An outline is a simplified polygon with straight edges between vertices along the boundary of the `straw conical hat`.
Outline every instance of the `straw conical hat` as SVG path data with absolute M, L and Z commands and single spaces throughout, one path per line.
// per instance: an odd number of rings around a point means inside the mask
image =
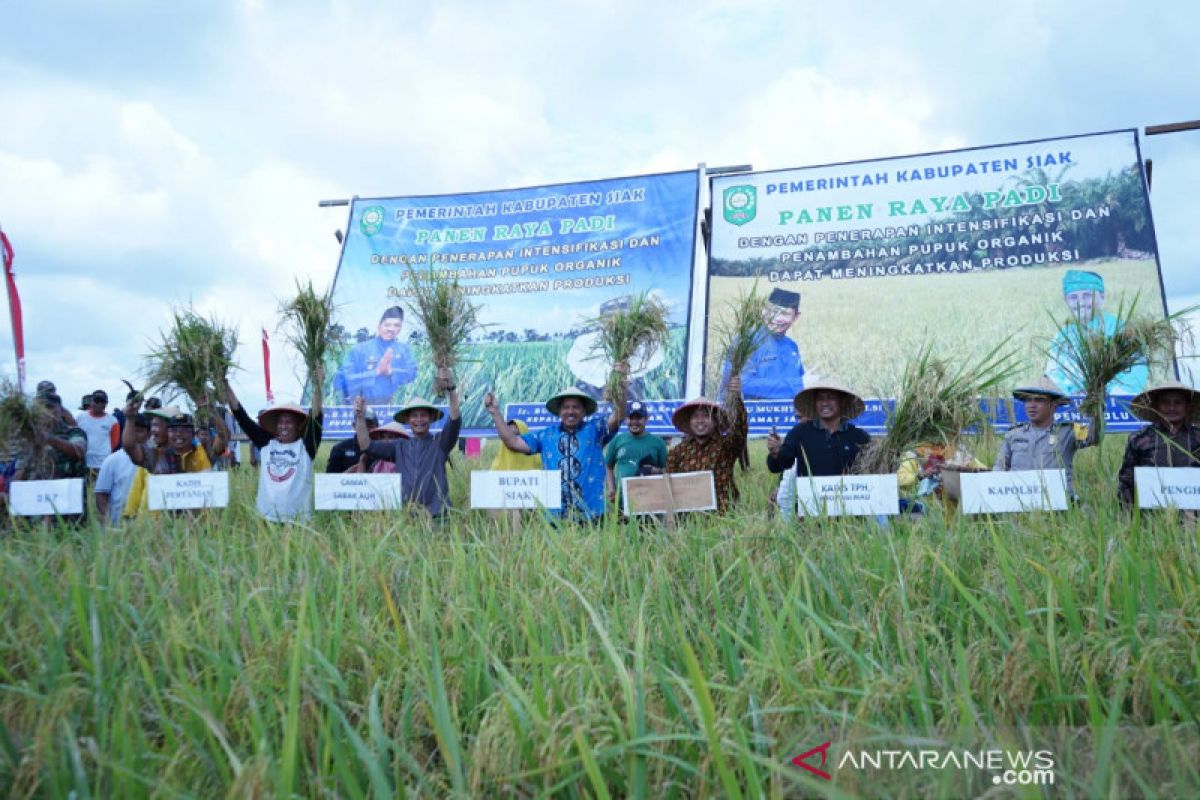
M 1056 405 L 1062 405 L 1070 402 L 1070 398 L 1060 386 L 1044 374 L 1032 383 L 1013 390 L 1012 395 L 1014 399 L 1021 401 L 1034 397 L 1045 397 L 1056 401 Z
M 259 414 L 259 424 L 266 432 L 274 436 L 277 430 L 279 416 L 284 413 L 291 413 L 297 415 L 301 418 L 301 426 L 308 420 L 308 412 L 297 404 L 284 403 L 270 407 Z
M 692 415 L 698 408 L 708 408 L 716 411 L 720 411 L 720 405 L 714 401 L 704 397 L 699 397 L 688 401 L 678 407 L 673 413 L 671 419 L 675 428 L 686 434 L 690 433 L 688 426 Z
M 546 407 L 549 412 L 557 416 L 559 412 L 559 407 L 562 400 L 570 398 L 574 398 L 579 400 L 583 403 L 585 416 L 595 413 L 597 406 L 596 400 L 584 392 L 574 387 L 569 387 L 557 393 L 546 402 Z
M 1200 394 L 1192 387 L 1176 381 L 1166 381 L 1147 389 L 1133 399 L 1130 408 L 1130 412 L 1140 419 L 1150 422 L 1157 422 L 1160 418 L 1153 408 L 1153 400 L 1155 394 L 1166 391 L 1178 391 L 1184 393 L 1188 400 L 1189 410 L 1189 419 L 1194 422 L 1200 411 L 1200 405 L 1196 402 Z
M 400 423 L 394 421 L 375 428 L 368 433 L 372 440 L 381 439 L 387 434 L 394 434 L 404 439 L 410 438 L 408 433 L 404 430 Z
M 398 423 L 408 424 L 409 412 L 419 409 L 424 409 L 430 412 L 432 416 L 432 421 L 439 421 L 442 417 L 444 413 L 431 402 L 421 397 L 415 397 L 394 414 L 393 419 Z
M 816 417 L 815 406 L 815 396 L 818 391 L 834 391 L 840 393 L 846 398 L 843 404 L 841 416 L 846 419 L 853 419 L 865 412 L 865 403 L 859 395 L 845 386 L 832 379 L 815 381 L 795 395 L 794 404 L 797 413 L 802 417 L 810 419 Z

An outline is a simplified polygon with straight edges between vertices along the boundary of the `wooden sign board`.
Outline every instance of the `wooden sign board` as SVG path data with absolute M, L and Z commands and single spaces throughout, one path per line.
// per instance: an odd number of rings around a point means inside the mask
M 873 475 L 821 476 L 798 476 L 796 482 L 797 516 L 865 516 L 896 515 L 899 511 L 898 479 L 895 474 Z
M 1040 511 L 1062 511 L 1068 508 L 1068 496 L 1064 470 L 1026 470 L 1028 471 L 965 472 L 961 474 L 961 508 L 964 514 L 1005 513 Z
M 149 510 L 180 510 L 206 508 L 222 508 L 228 505 L 229 497 L 228 472 L 193 472 L 168 475 L 150 475 L 147 487 Z
M 505 510 L 546 508 L 558 510 L 561 506 L 561 474 L 554 470 L 529 470 L 497 471 L 478 470 L 471 472 L 471 507 L 478 509 L 500 509 Z
M 1200 469 L 1189 467 L 1160 468 L 1152 467 L 1135 467 L 1135 486 L 1139 508 L 1163 508 L 1172 507 L 1183 510 L 1200 510 Z
M 352 511 L 374 511 L 395 510 L 403 507 L 402 481 L 400 473 L 315 474 L 315 510 Z
M 11 516 L 47 516 L 78 514 L 83 513 L 84 495 L 84 480 L 81 478 L 48 480 L 18 481 L 9 484 L 9 507 Z
M 716 510 L 717 506 L 713 473 L 709 471 L 702 471 L 656 476 L 632 477 L 622 479 L 623 511 L 628 516 L 650 514 Z

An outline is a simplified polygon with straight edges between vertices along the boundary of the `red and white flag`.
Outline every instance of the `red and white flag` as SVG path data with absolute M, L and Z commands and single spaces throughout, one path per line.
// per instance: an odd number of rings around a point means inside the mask
M 270 356 L 269 338 L 267 330 L 264 325 L 262 329 L 262 348 L 264 372 L 265 390 L 266 399 L 268 403 L 274 403 L 274 397 L 271 385 Z
M 23 391 L 25 380 L 25 359 L 23 335 L 23 320 L 19 294 L 16 285 L 13 269 L 14 254 L 10 241 L 1 229 L 0 232 L 0 252 L 2 256 L 9 301 L 17 370 L 18 389 Z

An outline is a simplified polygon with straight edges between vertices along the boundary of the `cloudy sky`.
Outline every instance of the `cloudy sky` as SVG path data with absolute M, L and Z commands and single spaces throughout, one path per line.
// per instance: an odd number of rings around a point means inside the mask
M 252 408 L 263 401 L 258 329 L 275 324 L 275 307 L 300 275 L 325 285 L 334 275 L 346 209 L 318 209 L 320 198 L 461 192 L 727 164 L 783 168 L 1200 119 L 1200 59 L 1195 37 L 1200 7 L 1192 3 L 937 3 L 685 2 L 318 2 L 106 0 L 102 3 L 43 0 L 7 4 L 0 56 L 0 223 L 13 243 L 25 314 L 28 379 L 54 378 L 67 401 L 98 386 L 117 394 L 121 377 L 133 377 L 172 305 L 189 302 L 241 326 L 241 393 Z M 1152 201 L 1168 298 L 1178 308 L 1200 299 L 1200 226 L 1193 194 L 1200 181 L 1199 131 L 1142 139 L 1143 155 L 1154 161 Z M 290 364 L 276 360 L 276 394 L 299 393 Z M 11 332 L 2 324 L 0 352 L 11 354 Z M 8 354 L 0 374 L 16 372 Z

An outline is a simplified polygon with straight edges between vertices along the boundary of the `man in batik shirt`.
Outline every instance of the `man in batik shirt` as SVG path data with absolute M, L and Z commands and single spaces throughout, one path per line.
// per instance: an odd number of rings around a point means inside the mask
M 726 394 L 729 413 L 728 430 L 722 430 L 725 414 L 716 402 L 702 397 L 681 405 L 672 416 L 673 425 L 685 435 L 684 441 L 670 450 L 667 460 L 667 473 L 681 473 L 703 471 L 713 472 L 719 511 L 726 511 L 739 495 L 733 476 L 733 469 L 746 445 L 748 433 L 748 421 L 741 395 L 741 378 L 735 374 L 728 379 Z

